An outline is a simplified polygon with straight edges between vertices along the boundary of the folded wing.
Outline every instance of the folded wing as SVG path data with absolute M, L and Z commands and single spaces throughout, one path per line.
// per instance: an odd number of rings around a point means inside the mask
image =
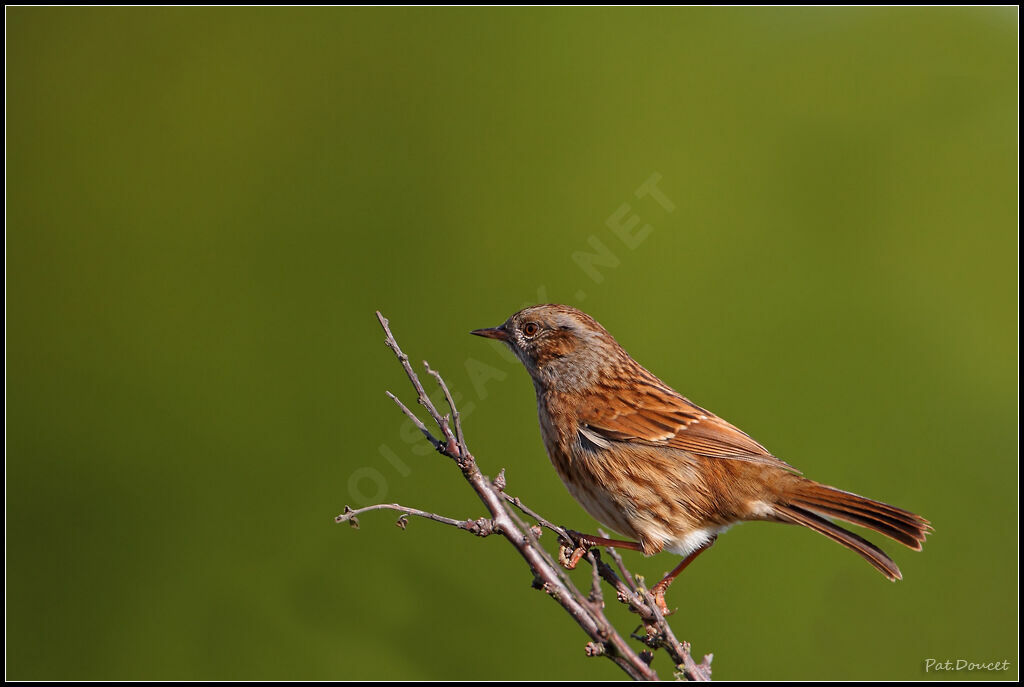
M 653 377 L 630 389 L 630 393 L 618 393 L 614 387 L 603 387 L 584 404 L 580 419 L 582 433 L 592 441 L 595 436 L 608 441 L 628 441 L 673 447 L 700 456 L 717 459 L 738 460 L 775 466 L 797 473 L 796 469 L 776 457 L 748 435 L 724 420 L 692 403 Z

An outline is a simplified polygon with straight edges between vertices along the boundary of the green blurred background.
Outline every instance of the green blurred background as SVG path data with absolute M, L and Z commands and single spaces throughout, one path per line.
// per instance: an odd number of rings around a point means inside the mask
M 556 521 L 584 530 L 595 526 L 562 488 L 543 452 L 528 375 L 469 329 L 497 324 L 527 302 L 567 302 L 590 311 L 646 366 L 697 402 L 730 419 L 813 478 L 919 511 L 937 527 L 922 554 L 887 543 L 906 579 L 891 585 L 853 554 L 807 531 L 755 523 L 734 529 L 673 588 L 674 627 L 699 653 L 714 652 L 717 679 L 1017 678 L 1017 9 L 151 9 L 7 8 L 7 675 L 13 679 L 384 679 L 621 678 L 613 663 L 583 657 L 584 636 L 557 605 L 529 587 L 530 575 L 508 545 L 418 520 L 401 532 L 387 513 L 365 515 L 359 532 L 332 522 L 345 505 L 393 500 L 463 518 L 484 512 L 452 466 L 428 451 L 383 393 L 388 388 L 412 399 L 372 313 L 381 308 L 406 351 L 442 370 L 463 402 L 469 440 L 486 472 L 507 468 L 509 490 Z M 927 660 L 1011 661 L 1007 673 L 924 674 Z M 638 216 L 645 239 L 628 248 L 606 224 L 619 212 Z M 650 580 L 676 564 L 672 555 L 644 559 L 626 559 Z M 599 282 L 573 256 L 607 250 Z M 635 193 L 653 175 L 668 202 Z M 626 632 L 635 620 L 616 607 L 612 615 Z

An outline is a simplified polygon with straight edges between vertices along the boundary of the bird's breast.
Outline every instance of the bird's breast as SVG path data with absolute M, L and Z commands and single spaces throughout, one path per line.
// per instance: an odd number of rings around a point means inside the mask
M 550 459 L 560 478 L 576 501 L 592 516 L 607 527 L 640 541 L 648 554 L 665 548 L 681 554 L 695 549 L 732 523 L 745 518 L 733 516 L 733 504 L 722 502 L 724 494 L 714 487 L 716 471 L 706 460 L 683 451 L 642 442 L 614 441 L 582 423 L 567 401 L 554 394 L 538 395 L 541 432 Z M 719 460 L 714 467 L 724 468 L 728 463 Z
M 635 538 L 640 536 L 631 525 L 627 510 L 615 495 L 618 490 L 614 485 L 615 473 L 611 454 L 594 452 L 592 448 L 602 448 L 597 444 L 588 442 L 582 434 L 574 412 L 561 396 L 553 393 L 543 394 L 538 392 L 538 408 L 541 433 L 549 458 L 559 477 L 575 500 L 593 517 L 604 525 L 621 534 Z

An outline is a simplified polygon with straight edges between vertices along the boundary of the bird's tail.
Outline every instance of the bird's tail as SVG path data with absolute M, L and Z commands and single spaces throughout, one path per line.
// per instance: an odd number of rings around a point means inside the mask
M 802 478 L 786 496 L 784 502 L 775 505 L 774 511 L 782 520 L 805 526 L 822 534 L 859 554 L 889 579 L 893 581 L 903 578 L 899 568 L 888 555 L 865 539 L 828 520 L 825 516 L 872 529 L 915 550 L 920 550 L 927 535 L 932 529 L 928 521 L 908 511 Z

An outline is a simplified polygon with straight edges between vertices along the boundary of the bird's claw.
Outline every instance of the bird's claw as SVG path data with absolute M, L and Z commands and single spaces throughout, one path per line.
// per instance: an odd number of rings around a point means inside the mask
M 652 591 L 652 596 L 662 615 L 662 616 L 667 617 L 674 614 L 679 609 L 669 609 L 665 601 L 665 589 L 660 589 L 656 586 Z
M 571 539 L 560 539 L 559 562 L 565 569 L 573 570 L 581 559 L 586 555 L 593 544 L 587 540 L 584 536 L 577 532 L 571 530 L 567 532 Z
M 564 545 L 559 549 L 559 563 L 565 568 L 569 570 L 573 570 L 581 559 L 587 554 L 589 547 L 575 547 Z

